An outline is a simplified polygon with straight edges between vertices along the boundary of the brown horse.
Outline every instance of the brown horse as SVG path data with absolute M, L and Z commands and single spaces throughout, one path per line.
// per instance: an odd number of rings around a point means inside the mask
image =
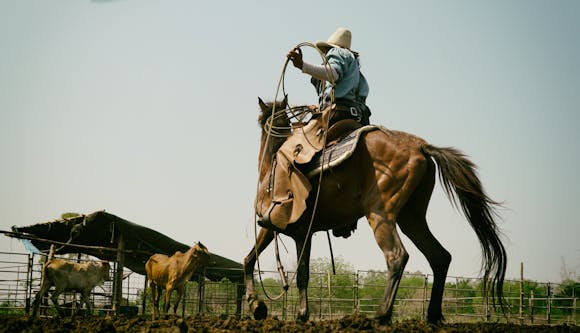
M 313 213 L 319 181 L 317 176 L 311 179 L 313 189 L 307 201 L 308 208 L 297 222 L 291 224 L 282 232 L 295 240 L 298 258 L 296 281 L 300 299 L 298 319 L 305 321 L 309 316 L 307 292 L 312 234 L 317 231 L 354 229 L 359 218 L 365 216 L 387 263 L 387 281 L 384 296 L 376 316 L 382 322 L 390 322 L 396 293 L 409 256 L 401 241 L 395 225 L 410 239 L 425 256 L 433 271 L 434 278 L 427 318 L 429 322 L 442 322 L 442 298 L 451 255 L 432 234 L 427 224 L 426 213 L 435 182 L 437 168 L 439 172 L 439 178 L 451 202 L 460 206 L 479 239 L 483 254 L 482 265 L 486 291 L 490 290 L 494 305 L 504 306 L 502 290 L 506 267 L 506 251 L 499 236 L 500 232 L 494 220 L 498 204 L 487 196 L 475 172 L 475 165 L 455 148 L 438 148 L 411 134 L 381 128 L 363 134 L 352 156 L 341 164 L 322 176 L 316 209 Z M 285 140 L 284 135 L 290 134 L 290 122 L 286 113 L 286 101 L 266 104 L 259 99 L 261 111 L 259 122 L 262 129 L 260 152 L 259 186 L 256 201 L 256 213 L 260 219 L 270 204 L 267 188 L 269 181 L 272 157 Z M 253 277 L 256 256 L 263 251 L 274 238 L 274 230 L 261 228 L 254 247 L 244 259 L 246 292 L 247 299 L 256 319 L 267 317 L 267 308 L 264 302 L 258 299 L 255 289 Z M 277 128 L 279 135 L 269 135 L 268 128 Z M 270 120 L 274 109 L 276 115 Z

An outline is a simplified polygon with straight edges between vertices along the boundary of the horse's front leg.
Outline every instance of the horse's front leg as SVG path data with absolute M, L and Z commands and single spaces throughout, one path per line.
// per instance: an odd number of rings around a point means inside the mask
M 305 323 L 309 318 L 308 296 L 307 292 L 309 280 L 309 268 L 311 248 L 311 236 L 309 236 L 305 239 L 299 238 L 295 238 L 298 262 L 296 282 L 299 293 L 299 311 L 297 315 L 297 319 Z
M 261 228 L 257 237 L 255 246 L 250 251 L 244 260 L 244 277 L 246 289 L 246 296 L 250 309 L 253 314 L 255 319 L 265 319 L 267 316 L 267 306 L 263 301 L 258 299 L 255 289 L 254 282 L 254 269 L 257 257 L 272 241 L 274 237 L 274 232 L 268 229 Z

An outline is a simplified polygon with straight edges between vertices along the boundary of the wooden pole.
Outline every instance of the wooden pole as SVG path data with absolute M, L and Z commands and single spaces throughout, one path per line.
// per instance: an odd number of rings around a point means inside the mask
M 353 297 L 353 301 L 354 299 L 353 306 L 353 312 L 355 313 L 359 313 L 359 305 L 358 307 L 359 301 L 359 271 L 357 270 L 354 274 L 354 278 Z
M 203 277 L 202 275 L 199 280 L 198 287 L 198 313 L 203 313 L 204 306 L 205 288 L 205 278 L 204 280 L 205 273 Z
M 489 322 L 491 318 L 491 314 L 489 300 L 489 288 L 485 288 L 486 292 L 485 293 L 485 321 L 488 322 Z M 487 280 L 485 280 L 483 282 L 485 286 L 487 284 Z
M 283 310 L 282 314 L 283 320 L 285 320 L 287 319 L 288 299 L 288 292 L 284 293 L 282 300 L 282 308 Z M 286 272 L 285 274 L 287 274 Z
M 53 259 L 55 250 L 55 248 L 54 244 L 51 244 L 50 246 L 48 255 L 42 267 L 41 274 L 41 279 L 44 278 L 45 274 L 46 267 L 49 261 Z M 45 307 L 48 303 L 48 299 L 45 297 L 44 296 L 41 304 Z M 41 314 L 44 314 L 42 307 L 41 309 Z M 46 309 L 43 310 L 46 311 Z
M 319 319 L 322 319 L 322 312 L 323 312 L 322 308 L 323 300 L 322 302 L 323 290 L 323 280 L 321 276 L 319 274 L 319 297 Z
M 32 295 L 32 272 L 34 264 L 34 254 L 29 254 L 28 256 L 27 287 L 26 308 L 26 315 L 30 314 L 31 301 Z
M 113 310 L 118 316 L 120 313 L 120 309 L 122 297 L 122 283 L 123 279 L 124 257 L 124 243 L 123 234 L 119 231 L 117 241 L 117 262 L 115 274 L 114 279 L 114 284 L 113 288 L 114 292 L 113 299 Z
M 54 249 L 54 244 L 51 244 L 49 251 L 49 253 L 45 263 L 53 259 L 55 250 Z M 43 270 L 44 272 L 44 269 Z
M 245 293 L 245 287 L 244 283 L 240 283 L 236 282 L 236 318 L 241 318 L 243 297 Z M 285 307 L 284 306 L 283 311 L 285 311 Z M 283 315 L 283 319 L 284 317 L 286 315 Z
M 547 284 L 546 309 L 546 320 L 548 325 L 551 324 L 551 284 L 549 281 Z
M 329 319 L 332 319 L 332 302 L 331 283 L 331 276 L 329 270 L 327 273 L 327 280 L 328 298 L 329 317 Z
M 524 309 L 524 303 L 523 305 L 524 299 L 524 269 L 523 262 L 521 262 L 520 265 L 520 284 L 519 311 L 520 324 L 524 324 L 524 313 L 523 315 Z
M 424 278 L 423 293 L 423 297 L 421 307 L 421 312 L 422 310 L 421 317 L 423 321 L 424 319 L 424 322 L 427 318 L 426 309 L 428 293 L 428 274 L 425 274 Z
M 530 314 L 530 324 L 534 325 L 534 290 L 530 290 L 529 308 Z
M 142 308 L 142 315 L 145 315 L 146 304 L 147 294 L 147 285 L 148 283 L 147 278 L 145 278 L 144 283 L 143 291 Z
M 188 283 L 187 281 L 184 287 L 183 292 L 181 299 L 181 306 L 182 313 L 181 315 L 183 319 L 185 317 L 186 303 L 187 298 L 188 300 L 187 293 L 187 283 Z
M 574 314 L 578 313 L 576 312 L 577 310 L 577 297 L 574 297 L 573 300 L 573 306 L 572 313 Z M 575 326 L 576 324 L 577 326 L 577 316 L 575 315 L 573 316 L 574 320 L 573 322 Z

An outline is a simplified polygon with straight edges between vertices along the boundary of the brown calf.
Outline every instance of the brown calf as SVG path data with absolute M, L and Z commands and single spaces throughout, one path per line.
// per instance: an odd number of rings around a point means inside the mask
M 110 268 L 109 262 L 92 262 L 76 263 L 58 259 L 54 259 L 46 262 L 40 288 L 34 299 L 32 316 L 36 316 L 41 300 L 45 293 L 49 290 L 51 286 L 56 286 L 51 295 L 51 299 L 58 312 L 59 316 L 63 316 L 63 312 L 57 301 L 60 294 L 65 291 L 76 291 L 81 293 L 81 307 L 84 302 L 90 315 L 91 313 L 91 306 L 89 300 L 89 296 L 92 289 L 106 281 L 110 280 L 109 272 Z
M 165 298 L 164 313 L 167 314 L 170 306 L 170 297 L 173 290 L 177 291 L 178 297 L 173 308 L 174 315 L 185 290 L 185 284 L 199 267 L 207 266 L 210 262 L 209 250 L 201 243 L 197 243 L 185 253 L 178 251 L 170 257 L 162 254 L 153 254 L 145 265 L 147 277 L 151 288 L 151 296 L 153 307 L 153 320 L 159 312 L 159 301 L 163 289 L 166 290 Z

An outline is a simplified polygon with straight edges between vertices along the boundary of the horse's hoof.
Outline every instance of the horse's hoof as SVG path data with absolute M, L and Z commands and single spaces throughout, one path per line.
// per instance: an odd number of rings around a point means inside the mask
M 268 310 L 266 305 L 263 301 L 259 300 L 257 303 L 256 307 L 254 310 L 254 318 L 257 320 L 261 320 L 266 318 L 268 314 Z
M 305 311 L 299 311 L 299 312 L 296 318 L 297 318 L 297 320 L 303 323 L 307 322 L 309 318 L 309 313 Z
M 375 318 L 379 324 L 380 325 L 390 325 L 392 322 L 390 318 L 384 317 L 375 317 Z
M 387 313 L 386 313 L 383 311 L 378 311 L 375 316 L 375 318 L 381 326 L 382 325 L 390 325 L 392 322 L 392 316 Z
M 445 322 L 444 318 L 442 314 L 438 315 L 428 315 L 427 318 L 427 322 L 431 324 L 438 325 L 442 324 Z

